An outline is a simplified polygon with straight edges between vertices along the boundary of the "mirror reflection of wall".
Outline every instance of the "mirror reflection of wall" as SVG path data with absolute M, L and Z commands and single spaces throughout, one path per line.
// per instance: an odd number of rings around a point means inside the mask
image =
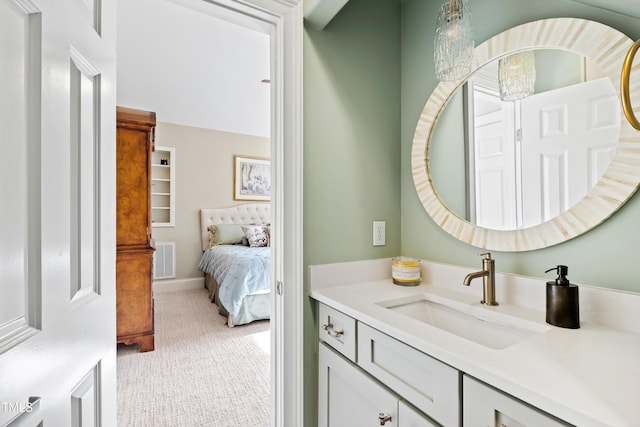
M 428 163 L 430 176 L 434 177 L 434 184 L 444 203 L 453 211 L 463 218 L 466 218 L 466 177 L 465 168 L 466 154 L 465 143 L 466 139 L 464 122 L 465 110 L 462 93 L 458 91 L 450 99 L 437 121 L 429 148 L 429 159 Z
M 620 130 L 620 112 L 616 93 L 610 81 L 598 67 L 580 54 L 557 49 L 537 49 L 535 53 L 536 81 L 534 94 L 518 101 L 501 101 L 498 88 L 498 60 L 493 61 L 474 73 L 464 86 L 454 94 L 438 119 L 429 147 L 429 169 L 436 189 L 443 202 L 460 217 L 484 228 L 507 230 L 531 227 L 549 220 L 569 209 L 584 197 L 602 176 L 615 152 Z

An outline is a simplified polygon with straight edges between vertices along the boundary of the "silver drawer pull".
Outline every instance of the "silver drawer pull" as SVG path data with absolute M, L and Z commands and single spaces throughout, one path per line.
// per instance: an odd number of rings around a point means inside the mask
M 329 324 L 324 324 L 321 326 L 323 330 L 327 331 L 328 334 L 333 337 L 339 337 L 343 335 L 345 331 L 341 330 L 334 330 L 333 328 L 333 324 L 331 323 L 327 323 Z
M 384 426 L 387 422 L 392 420 L 392 418 L 389 414 L 379 413 L 379 421 L 381 426 Z

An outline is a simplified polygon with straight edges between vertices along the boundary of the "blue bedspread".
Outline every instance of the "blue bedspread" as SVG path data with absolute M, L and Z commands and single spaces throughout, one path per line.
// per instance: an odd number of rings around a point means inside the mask
M 206 250 L 198 266 L 199 270 L 211 275 L 219 285 L 219 300 L 231 315 L 237 315 L 245 295 L 261 292 L 268 292 L 270 288 L 270 247 L 251 247 L 240 245 L 219 245 Z

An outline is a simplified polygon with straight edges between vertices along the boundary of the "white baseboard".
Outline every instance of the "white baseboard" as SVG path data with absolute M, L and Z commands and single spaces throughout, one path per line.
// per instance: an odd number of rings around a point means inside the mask
M 155 280 L 152 285 L 154 293 L 169 292 L 188 290 L 204 288 L 204 277 L 200 278 L 173 279 L 167 280 Z

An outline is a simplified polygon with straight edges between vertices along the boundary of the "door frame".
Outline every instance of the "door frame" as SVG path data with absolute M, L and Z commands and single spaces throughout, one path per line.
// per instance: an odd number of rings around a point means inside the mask
M 171 0 L 172 2 L 270 35 L 271 126 L 272 198 L 271 204 L 272 237 L 271 332 L 271 427 L 304 425 L 303 364 L 303 245 L 302 241 L 303 219 L 303 198 L 302 95 L 302 9 L 301 0 Z

